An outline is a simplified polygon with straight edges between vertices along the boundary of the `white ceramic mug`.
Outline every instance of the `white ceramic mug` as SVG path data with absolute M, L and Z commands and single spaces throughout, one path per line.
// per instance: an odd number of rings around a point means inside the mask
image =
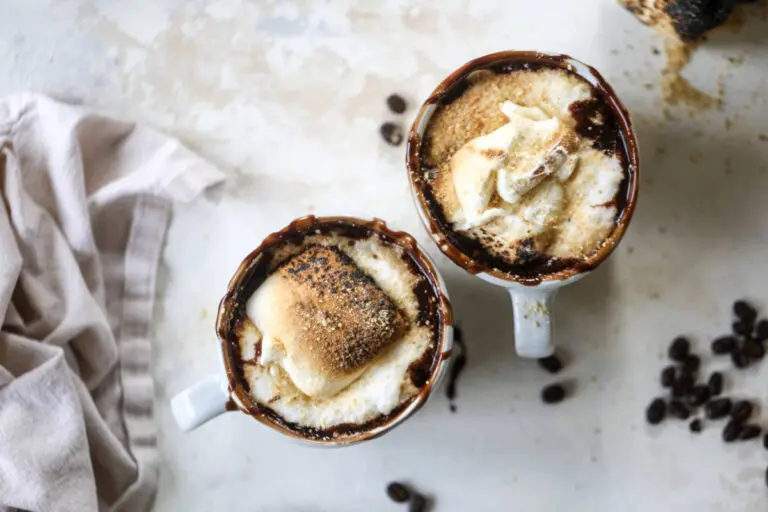
M 172 413 L 179 427 L 186 431 L 191 430 L 228 410 L 240 410 L 276 431 L 295 439 L 323 446 L 345 446 L 372 439 L 384 434 L 411 416 L 424 405 L 445 373 L 453 349 L 454 335 L 452 310 L 445 284 L 432 261 L 408 233 L 390 230 L 382 220 L 369 221 L 348 217 L 322 217 L 307 216 L 296 220 L 283 229 L 268 236 L 261 245 L 245 258 L 230 281 L 227 292 L 220 304 L 216 324 L 216 328 L 227 374 L 212 375 L 176 395 L 171 402 Z M 238 319 L 242 317 L 244 304 L 258 285 L 251 279 L 269 257 L 269 251 L 296 234 L 317 232 L 321 229 L 335 226 L 361 228 L 403 248 L 430 284 L 436 298 L 435 306 L 440 319 L 438 338 L 426 383 L 417 395 L 403 408 L 360 432 L 326 439 L 307 437 L 262 405 L 255 402 L 242 384 L 243 377 L 238 369 L 240 357 L 234 352 L 239 349 L 235 329 Z
M 596 70 L 581 62 L 565 55 L 526 51 L 507 51 L 492 54 L 470 61 L 446 78 L 433 92 L 421 108 L 409 133 L 407 159 L 407 166 L 412 194 L 423 223 L 442 252 L 458 265 L 487 282 L 508 289 L 513 305 L 516 352 L 522 357 L 537 358 L 549 356 L 554 353 L 552 307 L 555 295 L 561 287 L 583 278 L 609 256 L 621 239 L 630 221 L 636 204 L 638 184 L 639 156 L 636 139 L 628 113 L 610 86 Z M 435 211 L 435 199 L 429 197 L 424 184 L 421 154 L 422 140 L 431 118 L 441 101 L 461 88 L 464 80 L 474 72 L 489 69 L 502 69 L 506 66 L 520 66 L 527 63 L 557 67 L 577 74 L 588 82 L 609 106 L 617 120 L 627 164 L 626 200 L 615 229 L 598 251 L 586 261 L 533 277 L 510 275 L 497 269 L 480 265 L 453 243 L 450 230 L 444 229 L 429 210 Z

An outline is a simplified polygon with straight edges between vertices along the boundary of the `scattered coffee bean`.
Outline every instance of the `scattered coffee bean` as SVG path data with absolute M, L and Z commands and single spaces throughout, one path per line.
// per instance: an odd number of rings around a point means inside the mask
M 731 412 L 731 417 L 734 422 L 742 423 L 748 420 L 752 414 L 753 410 L 753 405 L 749 401 L 743 400 L 735 403 Z
M 689 394 L 693 387 L 694 382 L 692 376 L 688 373 L 682 373 L 677 379 L 673 385 L 672 392 L 673 397 L 678 398 L 684 397 Z
M 731 358 L 732 362 L 736 368 L 741 369 L 748 367 L 750 363 L 749 358 L 745 355 L 738 349 L 734 349 L 731 353 Z
M 704 404 L 709 400 L 710 396 L 710 391 L 708 386 L 703 384 L 699 384 L 694 386 L 690 393 L 688 397 L 688 402 L 691 406 L 698 407 Z
M 683 362 L 683 367 L 684 371 L 692 374 L 697 372 L 700 366 L 701 362 L 700 357 L 694 354 L 691 354 L 686 357 Z
M 407 107 L 406 100 L 397 94 L 392 94 L 385 100 L 390 110 L 395 113 L 400 114 L 404 113 Z
M 417 493 L 413 497 L 409 505 L 408 512 L 426 512 L 427 508 L 427 499 L 422 495 Z
M 538 365 L 547 371 L 552 374 L 558 373 L 564 367 L 561 361 L 556 355 L 552 355 L 545 358 L 538 359 Z
M 736 344 L 736 339 L 732 336 L 723 336 L 718 338 L 713 341 L 711 346 L 712 352 L 719 355 L 728 354 L 735 348 Z
M 754 307 L 753 307 L 745 301 L 741 300 L 736 300 L 733 305 L 733 312 L 739 319 L 744 321 L 748 324 L 753 324 L 757 316 L 757 313 Z
M 561 402 L 565 397 L 565 388 L 560 384 L 553 384 L 545 387 L 542 391 L 541 395 L 544 402 L 548 404 L 552 404 Z
M 749 440 L 754 439 L 760 436 L 762 432 L 761 426 L 750 424 L 742 427 L 739 433 L 739 440 Z
M 755 329 L 755 336 L 758 341 L 764 341 L 768 340 L 768 319 L 763 319 L 758 322 Z
M 398 124 L 391 122 L 384 122 L 380 128 L 380 132 L 385 141 L 391 145 L 396 146 L 400 145 L 404 138 L 403 132 L 402 128 Z
M 448 382 L 446 386 L 446 395 L 449 401 L 449 407 L 452 412 L 456 412 L 456 406 L 454 402 L 457 395 L 457 385 L 461 374 L 467 363 L 467 351 L 466 346 L 463 340 L 463 330 L 459 325 L 454 325 L 454 350 L 456 351 L 449 369 Z
M 700 433 L 702 430 L 702 422 L 699 418 L 692 420 L 689 425 L 689 430 L 692 432 L 696 433 Z
M 668 350 L 668 354 L 671 359 L 682 363 L 689 354 L 690 346 L 689 341 L 683 337 L 676 337 L 671 343 Z
M 727 398 L 721 398 L 708 402 L 705 409 L 706 417 L 713 420 L 723 418 L 729 415 L 732 410 L 732 401 Z
M 676 373 L 676 368 L 673 366 L 667 366 L 661 373 L 661 383 L 662 387 L 666 388 L 670 388 L 674 385 L 675 381 Z
M 669 412 L 670 416 L 680 419 L 685 420 L 690 417 L 690 411 L 688 407 L 682 402 L 678 400 L 672 400 L 669 405 Z
M 717 396 L 721 394 L 723 387 L 723 375 L 719 372 L 715 372 L 710 375 L 708 382 L 708 385 L 711 396 Z
M 648 423 L 652 425 L 656 425 L 660 423 L 664 419 L 666 415 L 667 407 L 666 402 L 660 398 L 655 398 L 649 405 L 646 410 L 646 418 Z
M 765 349 L 763 345 L 759 342 L 753 339 L 749 339 L 744 342 L 742 346 L 741 351 L 745 356 L 751 359 L 762 359 L 765 355 Z
M 742 320 L 739 320 L 732 323 L 732 330 L 734 334 L 744 337 L 749 335 L 752 331 L 752 325 L 748 324 Z
M 411 499 L 411 494 L 410 490 L 406 486 L 401 483 L 397 482 L 393 482 L 387 485 L 386 490 L 387 494 L 392 501 L 399 503 L 403 503 Z
M 723 441 L 727 443 L 735 441 L 738 437 L 741 429 L 741 423 L 731 420 L 726 425 L 722 432 L 722 437 Z

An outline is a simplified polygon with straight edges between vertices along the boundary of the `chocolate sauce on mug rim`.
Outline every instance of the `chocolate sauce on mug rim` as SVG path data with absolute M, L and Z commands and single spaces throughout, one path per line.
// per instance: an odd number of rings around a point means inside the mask
M 544 281 L 561 280 L 594 269 L 609 256 L 623 236 L 634 212 L 638 189 L 639 153 L 629 114 L 612 88 L 595 69 L 566 55 L 548 54 L 532 51 L 505 51 L 484 56 L 469 62 L 448 76 L 433 92 L 423 105 L 409 133 L 406 160 L 410 184 L 426 227 L 442 252 L 456 264 L 473 274 L 485 273 L 503 280 L 534 286 Z M 584 137 L 593 140 L 593 147 L 620 158 L 625 175 L 614 201 L 618 211 L 615 228 L 595 253 L 586 259 L 555 258 L 540 254 L 525 254 L 524 263 L 511 263 L 507 259 L 490 254 L 479 242 L 453 229 L 424 174 L 433 172 L 434 166 L 426 164 L 422 149 L 424 138 L 419 129 L 428 107 L 435 105 L 439 108 L 454 101 L 471 85 L 471 74 L 484 70 L 500 73 L 528 70 L 532 71 L 544 68 L 561 68 L 586 82 L 595 95 L 596 99 L 577 102 L 571 106 L 571 112 L 577 122 L 576 131 Z M 589 121 L 596 112 L 600 112 L 606 121 L 602 126 Z M 576 66 L 587 69 L 594 83 L 586 78 Z M 423 132 L 428 133 L 429 118 Z
M 217 319 L 217 334 L 220 341 L 229 384 L 230 400 L 237 408 L 264 424 L 288 436 L 316 443 L 348 444 L 375 438 L 387 431 L 386 427 L 398 421 L 405 412 L 415 404 L 416 410 L 423 405 L 445 360 L 442 356 L 447 342 L 447 327 L 452 325 L 452 307 L 440 287 L 437 271 L 421 251 L 413 237 L 406 233 L 390 230 L 382 220 L 367 221 L 350 217 L 321 217 L 307 216 L 295 220 L 283 229 L 266 237 L 262 244 L 245 258 L 230 281 L 227 292 L 220 304 Z M 388 414 L 381 415 L 363 424 L 341 424 L 325 429 L 316 429 L 287 421 L 271 409 L 255 401 L 249 393 L 250 386 L 244 374 L 239 345 L 239 334 L 247 318 L 245 309 L 248 299 L 269 275 L 269 267 L 276 249 L 287 243 L 300 244 L 307 235 L 335 234 L 352 239 L 360 239 L 376 236 L 385 242 L 403 247 L 403 258 L 415 274 L 421 277 L 414 288 L 419 304 L 419 314 L 416 321 L 420 326 L 428 320 L 433 327 L 430 347 L 421 357 L 410 365 L 408 371 L 410 378 L 419 391 L 415 396 L 401 404 Z

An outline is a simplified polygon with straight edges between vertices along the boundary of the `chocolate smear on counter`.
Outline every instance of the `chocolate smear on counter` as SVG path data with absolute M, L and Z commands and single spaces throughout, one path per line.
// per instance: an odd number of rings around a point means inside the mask
M 457 395 L 457 382 L 467 362 L 467 351 L 463 339 L 463 330 L 458 326 L 454 326 L 454 342 L 456 349 L 456 353 L 455 358 L 449 369 L 448 382 L 446 388 L 446 395 L 449 400 L 451 413 L 456 412 L 456 406 L 454 402 Z

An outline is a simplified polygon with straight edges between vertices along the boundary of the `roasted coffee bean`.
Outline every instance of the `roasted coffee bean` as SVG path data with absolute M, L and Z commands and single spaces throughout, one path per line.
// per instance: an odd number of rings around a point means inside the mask
M 719 355 L 728 354 L 735 348 L 736 344 L 736 339 L 732 336 L 723 336 L 714 340 L 711 345 L 712 352 Z
M 396 146 L 400 145 L 404 138 L 403 131 L 400 125 L 392 122 L 384 122 L 380 128 L 380 132 L 385 141 L 391 145 Z
M 682 363 L 683 368 L 685 372 L 693 374 L 697 372 L 700 366 L 701 362 L 700 357 L 694 354 L 691 354 L 686 357 Z
M 751 359 L 762 359 L 765 355 L 765 349 L 763 345 L 759 342 L 752 339 L 747 339 L 743 344 L 741 348 L 741 352 L 747 357 Z
M 541 395 L 544 402 L 548 404 L 552 404 L 560 402 L 565 398 L 565 388 L 560 384 L 553 384 L 545 387 L 542 391 Z
M 419 494 L 415 494 L 412 499 L 409 505 L 408 512 L 426 512 L 427 508 L 427 499 L 423 495 Z
M 395 113 L 400 114 L 404 113 L 407 107 L 406 100 L 397 94 L 392 94 L 385 100 L 390 110 Z
M 646 418 L 648 423 L 652 425 L 656 425 L 660 423 L 665 418 L 667 410 L 667 406 L 665 401 L 660 398 L 655 398 L 649 405 L 646 409 Z
M 680 419 L 685 420 L 690 417 L 690 411 L 688 407 L 682 402 L 678 400 L 672 400 L 669 405 L 669 412 L 670 416 Z
M 744 400 L 735 403 L 732 410 L 730 414 L 732 419 L 737 422 L 742 423 L 748 420 L 752 414 L 753 410 L 753 406 L 751 402 Z
M 744 337 L 750 335 L 752 331 L 752 325 L 748 324 L 742 320 L 739 320 L 732 323 L 732 329 L 733 333 L 739 336 Z
M 760 426 L 752 424 L 747 425 L 743 425 L 739 433 L 739 440 L 749 440 L 754 439 L 760 436 L 762 432 L 762 430 Z
M 723 387 L 723 375 L 719 372 L 713 372 L 710 376 L 708 382 L 709 391 L 711 396 L 717 396 L 721 394 Z
M 710 391 L 708 386 L 703 384 L 695 385 L 688 396 L 688 402 L 691 406 L 698 407 L 704 404 L 709 400 L 710 396 Z
M 741 429 L 741 424 L 738 422 L 732 420 L 727 423 L 722 432 L 722 437 L 723 441 L 727 443 L 735 441 L 738 437 Z
M 702 422 L 699 418 L 692 420 L 689 425 L 689 429 L 691 432 L 698 433 L 702 431 Z
M 741 320 L 748 324 L 753 324 L 757 316 L 757 312 L 754 307 L 742 300 L 736 300 L 733 305 L 733 311 L 736 316 Z
M 768 319 L 763 319 L 758 322 L 755 329 L 755 336 L 758 341 L 764 341 L 768 340 Z
M 411 493 L 409 489 L 404 484 L 397 482 L 393 482 L 387 485 L 386 490 L 387 494 L 392 501 L 399 503 L 403 503 L 411 499 Z
M 713 420 L 723 418 L 727 416 L 731 413 L 733 404 L 731 400 L 727 398 L 720 398 L 712 401 L 706 404 L 705 411 L 706 417 Z
M 547 371 L 552 374 L 558 373 L 563 367 L 561 360 L 555 355 L 551 355 L 551 356 L 539 359 L 537 361 L 539 366 Z
M 678 398 L 684 397 L 689 394 L 693 387 L 694 381 L 692 376 L 688 373 L 682 373 L 678 377 L 673 385 L 672 392 L 673 397 Z
M 740 349 L 736 348 L 731 353 L 731 360 L 735 367 L 739 369 L 743 369 L 749 366 L 750 362 L 748 357 L 742 353 Z
M 674 385 L 675 381 L 676 373 L 676 368 L 673 366 L 667 366 L 661 373 L 661 383 L 662 387 L 666 388 L 670 388 Z
M 668 350 L 668 355 L 671 359 L 682 363 L 689 354 L 690 349 L 690 345 L 689 341 L 685 338 L 681 336 L 674 339 L 671 343 Z

